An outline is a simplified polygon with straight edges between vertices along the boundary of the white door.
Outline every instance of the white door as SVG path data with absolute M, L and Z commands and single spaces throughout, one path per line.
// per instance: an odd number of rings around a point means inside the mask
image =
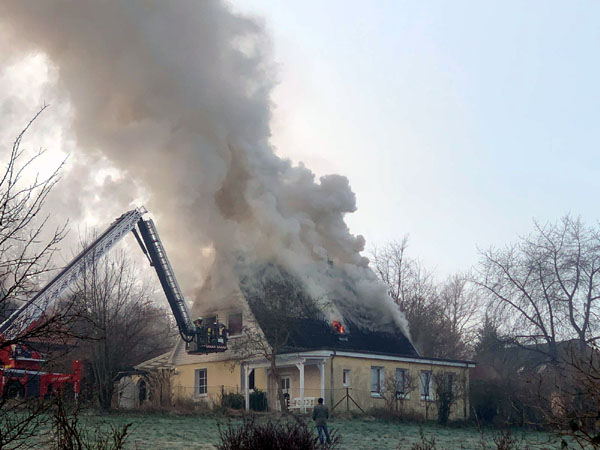
M 288 376 L 283 376 L 281 379 L 281 384 L 284 395 L 286 393 L 291 394 L 291 378 Z
M 290 405 L 291 389 L 291 380 L 290 376 L 282 376 L 281 379 L 281 386 L 283 393 L 284 397 L 285 397 L 288 409 L 289 409 Z

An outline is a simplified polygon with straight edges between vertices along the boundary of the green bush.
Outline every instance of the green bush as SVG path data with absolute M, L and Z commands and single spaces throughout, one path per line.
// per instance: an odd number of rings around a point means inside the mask
M 268 403 L 266 393 L 257 389 L 251 393 L 249 397 L 250 409 L 256 411 L 266 411 L 268 408 Z
M 224 408 L 239 409 L 243 409 L 245 406 L 245 399 L 243 394 L 233 393 L 227 393 L 222 395 L 221 402 L 221 406 Z

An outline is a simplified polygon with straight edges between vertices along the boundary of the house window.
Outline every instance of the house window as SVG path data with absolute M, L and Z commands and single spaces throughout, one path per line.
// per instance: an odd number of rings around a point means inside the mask
M 350 369 L 343 369 L 343 386 L 346 387 L 350 387 Z
M 381 392 L 383 388 L 384 376 L 384 368 L 380 367 L 372 366 L 371 369 L 371 395 L 377 397 L 381 396 Z
M 420 376 L 421 382 L 421 400 L 433 400 L 433 379 L 431 371 L 422 371 Z
M 207 393 L 207 369 L 195 369 L 195 396 L 205 396 Z
M 408 369 L 396 368 L 396 394 L 397 398 L 408 398 L 410 392 L 409 371 Z
M 291 379 L 289 376 L 285 376 L 281 378 L 281 388 L 284 394 L 289 394 L 289 393 L 291 389 Z
M 228 319 L 228 334 L 231 336 L 236 336 L 242 334 L 243 323 L 242 318 L 242 313 L 237 313 L 233 314 L 229 314 Z
M 255 369 L 252 369 L 250 372 L 248 379 L 248 389 L 251 390 L 255 389 Z
M 450 395 L 453 395 L 454 386 L 455 382 L 455 373 L 451 372 L 447 372 L 444 374 L 445 392 Z

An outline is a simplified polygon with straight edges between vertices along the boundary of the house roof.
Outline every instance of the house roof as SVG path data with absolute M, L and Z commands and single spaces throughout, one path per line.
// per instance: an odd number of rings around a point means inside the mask
M 151 359 L 143 362 L 133 367 L 137 371 L 144 371 L 162 369 L 171 367 L 170 361 L 169 361 L 172 351 L 169 351 Z
M 343 334 L 335 331 L 334 327 L 325 320 L 313 319 L 298 319 L 296 325 L 290 331 L 290 336 L 286 345 L 282 348 L 282 352 L 327 349 L 343 351 L 378 353 L 405 356 L 419 356 L 411 342 L 400 332 L 396 333 L 380 332 L 362 329 L 354 324 L 347 323 Z
M 240 278 L 240 288 L 254 316 L 270 344 L 280 338 L 282 333 L 282 321 L 286 323 L 284 333 L 288 335 L 285 344 L 280 348 L 280 352 L 315 350 L 325 349 L 386 354 L 401 356 L 419 357 L 418 352 L 400 328 L 386 321 L 383 329 L 368 328 L 352 321 L 352 316 L 347 308 L 338 308 L 345 316 L 337 318 L 344 323 L 345 333 L 341 334 L 336 331 L 326 316 L 322 306 L 309 295 L 301 282 L 282 267 L 268 264 L 254 270 L 252 277 Z M 379 313 L 373 308 L 369 308 L 369 303 L 365 302 L 361 306 L 360 314 L 370 314 L 374 316 Z M 344 290 L 339 290 L 333 298 L 332 303 L 344 303 L 343 294 Z M 344 279 L 345 291 L 350 291 L 348 287 L 351 280 Z

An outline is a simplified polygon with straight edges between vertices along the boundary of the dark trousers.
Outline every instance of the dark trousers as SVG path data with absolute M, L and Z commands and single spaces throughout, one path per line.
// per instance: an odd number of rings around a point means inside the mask
M 317 427 L 319 439 L 321 444 L 324 444 L 324 438 L 323 434 L 325 435 L 327 443 L 330 444 L 331 442 L 330 436 L 329 434 L 327 425 L 326 424 L 324 425 L 318 425 Z

